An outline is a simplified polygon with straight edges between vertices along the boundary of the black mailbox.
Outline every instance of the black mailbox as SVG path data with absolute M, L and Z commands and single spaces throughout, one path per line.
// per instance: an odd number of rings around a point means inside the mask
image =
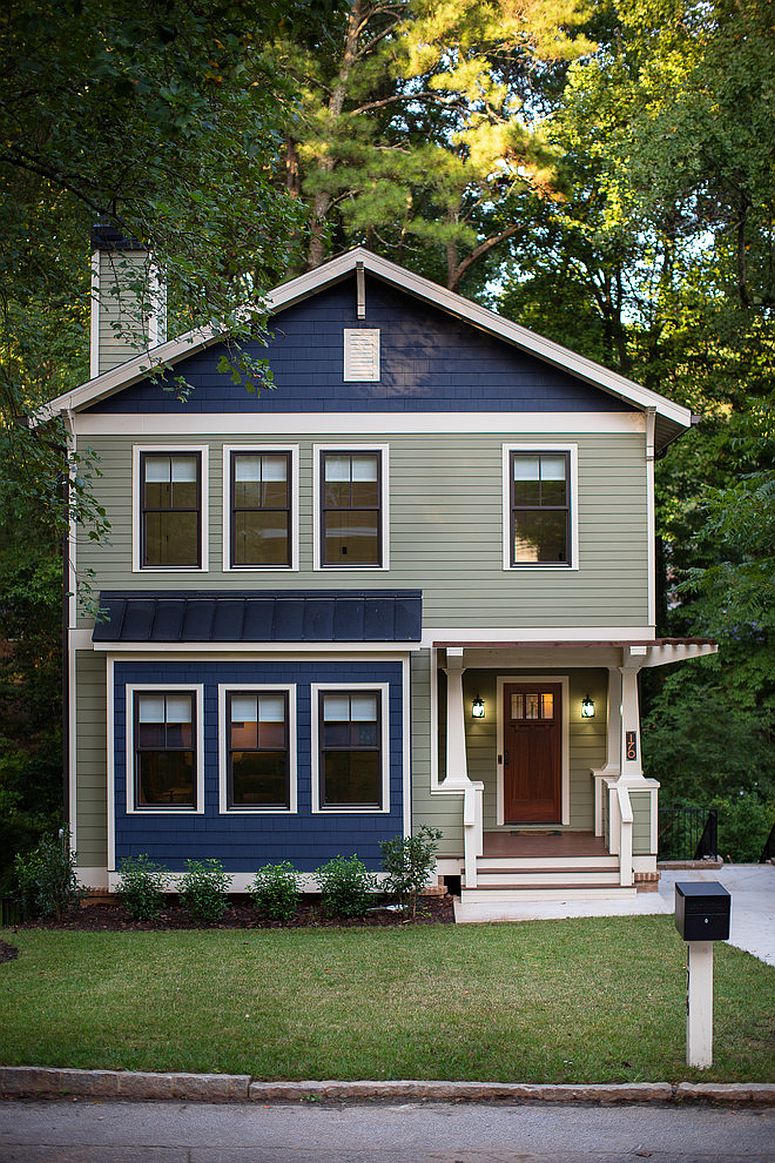
M 730 930 L 731 900 L 730 892 L 717 882 L 676 882 L 675 887 L 675 921 L 677 929 L 685 941 L 708 941 L 728 939 Z

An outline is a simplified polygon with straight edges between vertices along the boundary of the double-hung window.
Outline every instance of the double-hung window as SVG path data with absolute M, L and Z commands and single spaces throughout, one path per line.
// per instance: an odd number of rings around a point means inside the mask
M 387 690 L 385 686 L 372 687 L 365 685 L 347 688 L 313 687 L 313 712 L 316 716 L 313 743 L 317 773 L 313 788 L 313 811 L 389 811 L 386 704 Z
M 225 492 L 225 527 L 228 531 L 228 545 L 224 547 L 224 569 L 294 569 L 296 523 L 295 449 L 226 447 L 224 451 L 224 478 L 229 482 Z
M 205 533 L 206 519 L 206 456 L 204 450 L 187 448 L 178 450 L 136 449 L 135 467 L 137 524 L 134 563 L 136 569 L 206 569 Z
M 316 522 L 317 530 L 316 565 L 321 568 L 387 568 L 386 450 L 382 448 L 325 448 L 317 450 L 317 485 Z
M 221 689 L 221 706 L 222 742 L 220 807 L 222 812 L 248 811 L 292 812 L 296 810 L 295 763 L 295 712 L 293 687 L 273 688 L 261 686 Z
M 504 499 L 504 523 L 507 549 L 503 560 L 507 569 L 526 566 L 571 567 L 576 565 L 575 471 L 575 448 L 512 448 L 504 449 L 505 494 Z
M 127 695 L 131 714 L 129 790 L 129 807 L 134 811 L 163 809 L 201 811 L 201 745 L 197 724 L 201 709 L 199 705 L 200 690 L 191 689 L 169 690 L 150 689 L 142 690 L 129 688 Z

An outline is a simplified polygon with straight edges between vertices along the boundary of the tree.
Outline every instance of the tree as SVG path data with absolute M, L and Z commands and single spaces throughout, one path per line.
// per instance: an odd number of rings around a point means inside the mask
M 104 514 L 92 499 L 88 481 L 97 468 L 86 451 L 73 456 L 61 420 L 31 428 L 25 417 L 47 401 L 88 378 L 89 242 L 91 224 L 101 217 L 146 244 L 167 277 L 174 331 L 212 320 L 240 336 L 251 324 L 236 308 L 251 303 L 260 322 L 261 295 L 285 270 L 299 222 L 297 207 L 275 181 L 282 126 L 293 94 L 260 48 L 283 21 L 299 18 L 305 5 L 256 5 L 250 0 L 195 0 L 183 6 L 162 0 L 137 5 L 125 0 L 9 0 L 0 23 L 0 61 L 4 80 L 0 97 L 0 515 L 0 708 L 4 754 L 0 763 L 0 850 L 8 860 L 14 848 L 28 847 L 61 805 L 59 646 L 61 595 L 60 541 L 73 518 L 87 524 L 95 537 L 104 531 Z
M 520 231 L 519 200 L 525 190 L 551 194 L 553 158 L 536 124 L 537 106 L 567 62 L 592 47 L 580 30 L 585 14 L 577 0 L 500 0 L 491 6 L 467 0 L 441 6 L 428 0 L 358 0 L 338 5 L 325 29 L 307 30 L 309 36 L 280 39 L 275 58 L 294 77 L 304 97 L 286 144 L 287 184 L 295 195 L 307 201 L 309 217 L 308 267 L 319 265 L 333 247 L 359 240 L 459 290 L 475 265 Z

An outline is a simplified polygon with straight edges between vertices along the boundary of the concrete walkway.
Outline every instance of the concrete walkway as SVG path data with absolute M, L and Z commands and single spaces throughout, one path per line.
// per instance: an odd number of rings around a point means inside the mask
M 730 944 L 751 953 L 768 964 L 775 966 L 775 865 L 734 865 L 730 864 L 718 869 L 694 869 L 662 871 L 658 893 L 639 893 L 635 898 L 621 900 L 553 901 L 549 902 L 527 901 L 522 903 L 462 904 L 455 902 L 455 913 L 458 923 L 478 923 L 593 916 L 674 914 L 675 881 L 716 881 L 725 886 L 732 895 Z

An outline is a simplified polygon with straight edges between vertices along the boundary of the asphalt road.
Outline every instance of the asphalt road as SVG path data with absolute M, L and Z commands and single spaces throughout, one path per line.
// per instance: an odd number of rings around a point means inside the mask
M 609 1163 L 650 1159 L 657 1163 L 719 1160 L 725 1163 L 771 1163 L 775 1158 L 775 1111 L 765 1110 L 659 1106 L 601 1107 L 562 1105 L 427 1104 L 322 1106 L 300 1105 L 223 1105 L 164 1103 L 69 1102 L 0 1102 L 0 1160 L 4 1163 L 305 1163 L 564 1163 Z

